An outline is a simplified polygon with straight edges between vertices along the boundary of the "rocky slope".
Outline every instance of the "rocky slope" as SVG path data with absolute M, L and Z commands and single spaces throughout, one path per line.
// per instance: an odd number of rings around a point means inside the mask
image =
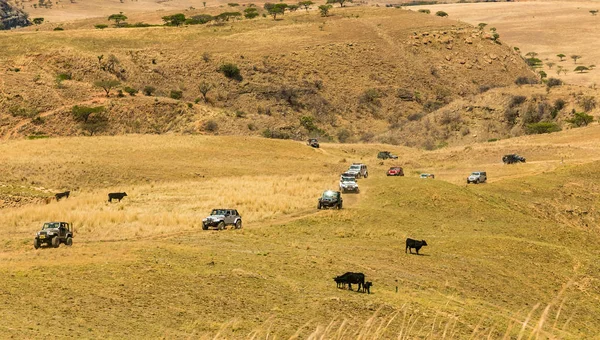
M 0 30 L 5 30 L 14 28 L 27 26 L 31 24 L 28 19 L 28 15 L 21 10 L 12 6 L 5 0 L 0 0 Z

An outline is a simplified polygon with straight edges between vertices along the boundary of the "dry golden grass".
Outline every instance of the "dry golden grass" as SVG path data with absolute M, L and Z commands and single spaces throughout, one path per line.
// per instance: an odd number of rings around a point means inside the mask
M 593 16 L 589 11 L 597 9 L 597 2 L 591 1 L 525 1 L 521 2 L 452 4 L 415 7 L 415 11 L 420 8 L 429 8 L 433 14 L 439 10 L 446 11 L 451 18 L 472 24 L 487 23 L 488 27 L 495 27 L 500 35 L 500 40 L 507 44 L 520 48 L 523 55 L 529 52 L 538 52 L 538 58 L 544 61 L 543 70 L 551 77 L 557 77 L 569 83 L 587 86 L 594 86 L 600 83 L 600 73 L 595 70 L 581 74 L 573 71 L 577 65 L 598 65 L 600 61 L 600 52 L 595 48 L 597 20 L 597 16 Z M 570 72 L 566 74 L 556 75 L 557 66 L 561 66 Z M 575 65 L 570 55 L 582 55 Z M 567 57 L 561 62 L 557 55 L 562 53 Z M 555 66 L 551 70 L 545 62 L 554 62 Z
M 318 151 L 298 142 L 242 137 L 161 136 L 92 137 L 0 142 L 0 155 L 8 185 L 24 185 L 65 190 L 77 186 L 69 200 L 2 210 L 0 217 L 0 295 L 2 299 L 0 337 L 20 336 L 30 338 L 54 336 L 141 338 L 357 338 L 588 338 L 598 333 L 597 251 L 600 247 L 596 224 L 600 217 L 596 207 L 600 183 L 598 168 L 600 129 L 597 125 L 583 129 L 429 152 L 407 148 L 378 145 L 324 144 Z M 345 195 L 345 210 L 316 211 L 316 199 L 323 189 L 335 187 L 338 175 L 353 160 L 369 164 L 370 178 L 360 180 L 360 195 Z M 31 238 L 42 222 L 55 219 L 74 221 L 76 229 L 74 246 L 34 251 Z M 201 231 L 200 221 L 212 207 L 236 207 L 245 217 L 243 230 Z M 336 289 L 331 278 L 346 271 L 363 271 L 374 284 L 371 295 Z M 426 239 L 430 245 L 422 249 L 423 257 L 403 254 L 403 240 L 407 237 Z M 471 170 L 487 170 L 490 180 L 489 184 L 465 186 L 464 178 Z M 502 153 L 519 152 L 528 158 L 528 163 L 511 166 L 499 165 Z M 383 147 L 400 155 L 399 160 L 380 163 L 374 156 Z M 387 178 L 383 171 L 393 164 L 404 165 L 407 177 Z M 130 195 L 120 203 L 107 204 L 106 192 L 125 191 Z M 61 318 L 70 318 L 69 328 L 53 329 L 52 324 Z M 418 180 L 417 171 L 435 172 L 436 180 Z

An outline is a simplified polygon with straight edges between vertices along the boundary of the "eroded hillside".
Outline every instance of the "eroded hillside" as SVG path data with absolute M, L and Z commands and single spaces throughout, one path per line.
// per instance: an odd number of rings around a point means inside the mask
M 302 138 L 310 134 L 345 141 L 371 140 L 413 115 L 434 111 L 457 99 L 466 98 L 481 92 L 481 88 L 511 85 L 517 77 L 532 75 L 519 56 L 507 46 L 495 42 L 485 33 L 461 23 L 420 13 L 391 8 L 382 9 L 348 8 L 334 11 L 332 16 L 323 18 L 312 12 L 286 14 L 284 20 L 273 21 L 269 18 L 237 21 L 221 25 L 107 29 L 103 30 L 83 29 L 15 33 L 3 36 L 0 57 L 7 68 L 2 70 L 0 93 L 2 135 L 9 138 L 37 135 L 119 134 L 126 133 L 191 133 L 259 135 L 281 138 Z M 73 118 L 72 107 L 76 106 L 104 107 L 103 121 L 91 127 Z M 240 68 L 240 77 L 227 78 L 219 69 L 228 62 Z M 107 97 L 102 89 L 93 84 L 100 80 L 119 81 Z M 140 91 L 134 96 L 117 97 L 117 91 L 127 88 Z M 199 89 L 201 84 L 209 86 L 205 101 Z M 143 89 L 153 87 L 152 96 L 144 96 Z

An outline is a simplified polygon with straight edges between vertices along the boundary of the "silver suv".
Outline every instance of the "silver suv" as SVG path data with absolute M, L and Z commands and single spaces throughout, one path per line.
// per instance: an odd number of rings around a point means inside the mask
M 368 175 L 367 165 L 366 165 L 362 163 L 353 163 L 347 171 L 347 173 L 351 174 L 357 179 L 362 177 L 367 179 Z
M 470 176 L 467 179 L 467 184 L 473 183 L 477 184 L 486 182 L 487 180 L 486 172 L 482 171 L 478 171 L 476 172 L 472 172 Z
M 231 225 L 235 227 L 235 229 L 242 229 L 242 219 L 237 210 L 233 209 L 213 209 L 210 215 L 202 221 L 202 227 L 205 231 L 209 228 L 215 228 L 218 230 L 225 230 L 227 225 Z
M 339 186 L 340 190 L 342 193 L 351 192 L 359 193 L 360 192 L 355 176 L 352 175 L 347 173 L 341 174 Z

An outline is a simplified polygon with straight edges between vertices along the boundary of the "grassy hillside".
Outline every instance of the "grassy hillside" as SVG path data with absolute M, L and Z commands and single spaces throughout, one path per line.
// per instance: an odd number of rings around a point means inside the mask
M 2 37 L 0 59 L 8 67 L 2 70 L 0 86 L 0 134 L 7 138 L 35 135 L 65 135 L 143 133 L 159 134 L 168 132 L 237 135 L 260 135 L 300 139 L 310 135 L 345 141 L 369 140 L 403 123 L 412 115 L 427 114 L 455 100 L 480 93 L 481 88 L 511 85 L 517 77 L 532 75 L 519 56 L 507 46 L 495 43 L 484 34 L 465 24 L 425 14 L 391 8 L 356 8 L 332 9 L 332 16 L 323 18 L 313 11 L 289 13 L 281 20 L 273 21 L 270 17 L 230 22 L 220 25 L 95 30 L 92 25 L 101 21 L 93 19 L 64 26 L 65 31 L 27 31 L 4 33 Z M 104 124 L 93 131 L 73 118 L 71 110 L 74 105 L 104 107 Z M 153 96 L 116 97 L 117 90 L 129 87 L 142 91 L 147 85 L 156 89 Z M 218 70 L 225 63 L 234 63 L 240 70 L 241 80 L 228 79 Z M 93 83 L 103 79 L 119 80 L 121 84 L 113 89 L 109 98 Z M 214 86 L 208 93 L 206 104 L 198 89 L 202 82 Z M 172 91 L 181 91 L 181 99 L 170 99 Z M 222 9 L 211 8 L 207 13 L 216 14 Z M 166 13 L 155 13 L 156 20 Z
M 518 139 L 429 152 L 392 146 L 401 159 L 382 163 L 375 159 L 376 151 L 390 146 L 323 144 L 319 151 L 297 142 L 245 137 L 161 136 L 100 137 L 10 141 L 0 143 L 0 161 L 7 167 L 3 185 L 72 190 L 69 200 L 3 209 L 0 218 L 4 238 L 0 244 L 0 291 L 5 307 L 0 312 L 2 337 L 76 336 L 81 337 L 224 337 L 229 338 L 311 336 L 339 338 L 421 337 L 425 338 L 516 337 L 588 338 L 598 334 L 598 265 L 595 257 L 600 246 L 597 229 L 600 152 L 597 147 L 600 129 L 590 128 Z M 338 174 L 353 160 L 368 163 L 371 177 L 360 180 L 361 194 L 344 196 L 345 210 L 316 211 L 316 199 L 323 189 L 336 187 Z M 44 220 L 72 220 L 77 231 L 73 248 L 33 250 L 31 237 Z M 246 220 L 243 230 L 201 231 L 200 222 L 213 206 L 238 208 Z M 347 271 L 363 271 L 374 284 L 371 295 L 336 289 L 332 277 Z M 428 241 L 422 256 L 404 254 L 403 243 L 406 236 Z M 466 186 L 463 179 L 471 170 L 487 170 L 490 180 L 487 184 Z M 516 151 L 527 157 L 527 164 L 501 166 L 500 155 Z M 383 172 L 393 163 L 405 166 L 406 178 L 387 178 Z M 125 191 L 130 195 L 117 205 L 105 202 L 108 191 Z M 51 327 L 60 317 L 74 320 L 67 328 Z M 417 179 L 419 172 L 435 172 L 436 180 Z

